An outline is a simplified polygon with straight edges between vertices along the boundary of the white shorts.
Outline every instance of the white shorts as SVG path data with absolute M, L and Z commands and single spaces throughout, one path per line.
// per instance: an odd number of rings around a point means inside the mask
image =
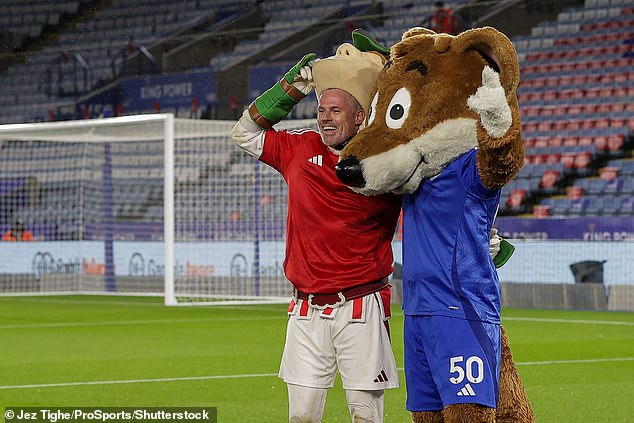
M 344 390 L 381 390 L 399 387 L 398 374 L 387 327 L 387 321 L 389 317 L 389 302 L 384 306 L 381 294 L 377 292 L 361 298 L 349 301 L 339 307 L 322 310 L 309 307 L 306 301 L 291 302 L 284 350 L 279 373 L 279 377 L 287 383 L 316 388 L 329 388 L 333 386 L 337 370 L 341 373 Z

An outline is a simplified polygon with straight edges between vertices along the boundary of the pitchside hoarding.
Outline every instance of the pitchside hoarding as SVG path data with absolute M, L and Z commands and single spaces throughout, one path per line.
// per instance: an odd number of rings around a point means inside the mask
M 500 217 L 496 219 L 495 225 L 499 230 L 501 236 L 510 239 L 541 240 L 567 240 L 590 241 L 634 241 L 634 219 L 630 216 L 624 217 L 597 216 L 593 217 L 565 218 L 553 218 L 541 219 L 510 217 Z
M 571 264 L 584 261 L 604 261 L 604 284 L 634 284 L 634 241 L 565 241 L 513 240 L 516 250 L 510 261 L 498 271 L 501 282 L 541 283 L 575 283 L 570 267 Z M 257 271 L 261 277 L 283 277 L 284 245 L 283 241 L 269 241 L 256 244 L 252 242 L 197 242 L 175 243 L 175 276 L 254 276 Z M 0 273 L 11 274 L 76 274 L 103 275 L 105 271 L 105 249 L 102 241 L 56 242 L 0 243 Z M 164 274 L 164 244 L 160 242 L 143 242 L 113 241 L 113 257 L 115 276 L 155 276 Z M 401 242 L 393 242 L 395 261 L 401 263 Z M 256 261 L 256 250 L 259 254 Z
M 81 242 L 65 241 L 52 242 L 8 243 L 0 244 L 0 255 L 5 259 L 0 262 L 0 273 L 9 274 L 31 274 L 38 276 L 45 274 L 74 274 L 103 275 L 105 271 L 105 254 L 104 243 L 99 241 L 85 241 Z M 175 248 L 175 276 L 252 276 L 255 253 L 253 242 L 217 242 L 215 243 L 176 243 Z M 114 241 L 113 246 L 113 259 L 116 276 L 159 276 L 165 273 L 164 256 L 165 244 L 158 242 L 138 242 Z M 284 257 L 284 244 L 279 242 L 262 242 L 259 248 L 267 252 L 260 257 L 260 276 L 283 276 L 282 264 Z

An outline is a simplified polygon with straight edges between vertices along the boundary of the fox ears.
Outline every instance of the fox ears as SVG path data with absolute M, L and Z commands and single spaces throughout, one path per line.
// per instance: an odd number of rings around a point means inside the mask
M 417 42 L 423 37 L 429 37 L 433 39 L 433 48 L 438 53 L 444 53 L 451 50 L 460 54 L 468 50 L 475 50 L 480 54 L 490 67 L 500 74 L 500 81 L 507 95 L 514 93 L 519 83 L 519 64 L 516 51 L 511 41 L 501 32 L 491 27 L 478 28 L 465 31 L 456 36 L 445 34 L 438 34 L 428 28 L 415 27 L 408 30 L 403 34 L 401 43 L 397 43 L 392 49 L 392 55 L 398 56 L 399 48 L 405 48 L 412 42 Z

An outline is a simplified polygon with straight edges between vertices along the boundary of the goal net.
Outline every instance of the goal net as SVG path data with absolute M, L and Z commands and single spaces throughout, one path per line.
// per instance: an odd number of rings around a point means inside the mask
M 104 119 L 0 126 L 0 229 L 6 239 L 25 237 L 17 232 L 23 227 L 28 242 L 0 242 L 0 294 L 20 294 L 99 293 L 164 295 L 166 304 L 224 304 L 240 302 L 287 302 L 292 289 L 283 274 L 284 246 L 287 196 L 285 184 L 280 174 L 237 149 L 229 136 L 234 122 L 176 119 L 170 113 Z M 315 127 L 315 121 L 288 121 L 287 128 Z

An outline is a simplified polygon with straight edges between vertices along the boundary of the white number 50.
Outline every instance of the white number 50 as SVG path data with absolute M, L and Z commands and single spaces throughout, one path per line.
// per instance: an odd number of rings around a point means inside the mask
M 450 357 L 450 373 L 456 373 L 455 377 L 450 377 L 449 379 L 452 384 L 459 384 L 464 380 L 465 376 L 469 382 L 476 384 L 481 382 L 484 377 L 484 365 L 482 359 L 477 356 L 472 356 L 467 359 L 463 367 L 462 363 L 464 360 L 463 356 Z

